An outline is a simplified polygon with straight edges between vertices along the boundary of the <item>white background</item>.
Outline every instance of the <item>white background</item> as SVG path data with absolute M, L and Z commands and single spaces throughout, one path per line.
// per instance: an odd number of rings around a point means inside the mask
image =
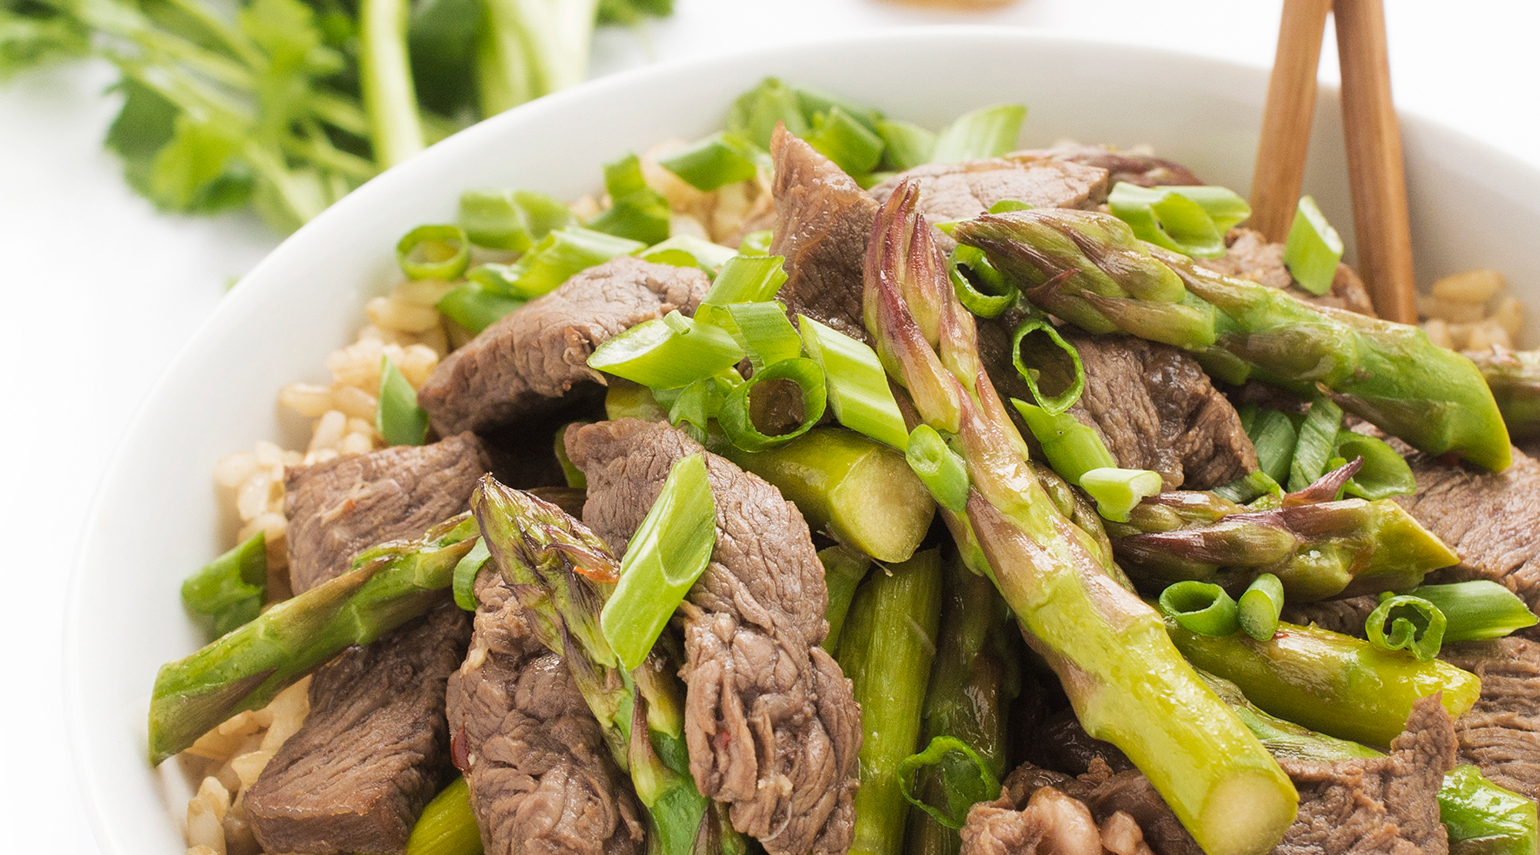
M 63 725 L 59 645 L 66 589 L 84 513 L 121 434 L 148 390 L 228 286 L 277 242 L 258 221 L 241 216 L 199 220 L 162 216 L 125 188 L 117 161 L 99 145 L 118 102 L 104 91 L 114 77 L 106 67 L 76 64 L 28 74 L 0 87 L 0 398 L 0 539 L 7 559 L 0 571 L 5 617 L 0 622 L 0 782 L 0 852 L 96 852 L 74 780 Z M 676 16 L 644 31 L 606 31 L 595 40 L 594 75 L 614 73 L 651 61 L 713 54 L 805 38 L 924 23 L 965 22 L 1037 28 L 1172 48 L 1263 66 L 1271 64 L 1281 0 L 1026 0 L 993 12 L 948 13 L 869 0 L 677 0 Z M 1392 70 L 1398 106 L 1436 117 L 1540 168 L 1540 61 L 1532 34 L 1540 30 L 1540 5 L 1524 0 L 1386 0 Z M 1321 77 L 1334 81 L 1336 56 L 1329 31 Z

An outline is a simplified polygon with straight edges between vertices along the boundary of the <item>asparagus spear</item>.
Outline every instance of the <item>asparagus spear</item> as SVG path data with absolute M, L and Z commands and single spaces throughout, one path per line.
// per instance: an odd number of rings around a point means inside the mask
M 862 741 L 859 757 L 861 785 L 855 796 L 855 826 L 850 851 L 853 855 L 902 855 L 908 806 L 901 792 L 898 770 L 903 761 L 916 751 L 926 687 L 935 651 L 941 600 L 941 564 L 938 551 L 929 550 L 890 568 L 887 573 L 873 573 L 857 592 L 844 629 L 837 659 L 862 709 Z
M 1403 730 L 1415 700 L 1439 691 L 1451 717 L 1458 717 L 1470 708 L 1480 693 L 1480 680 L 1475 675 L 1438 660 L 1423 662 L 1403 653 L 1382 650 L 1363 640 L 1316 628 L 1281 623 L 1271 638 L 1260 642 L 1241 632 L 1224 638 L 1200 635 L 1167 621 L 1172 640 L 1194 666 L 1235 683 L 1250 700 L 1272 714 L 1337 737 L 1374 745 L 1387 745 Z
M 976 543 L 1031 644 L 1057 672 L 1079 718 L 1091 735 L 1114 743 L 1142 769 L 1200 845 L 1211 855 L 1269 851 L 1295 817 L 1298 793 L 1268 753 L 1178 655 L 1154 610 L 1115 582 L 1090 537 L 1058 512 L 1027 461 L 1027 450 L 981 366 L 972 319 L 956 301 L 926 221 L 916 212 L 917 190 L 908 183 L 897 189 L 879 212 L 865 262 L 865 324 L 890 375 L 908 390 L 920 419 L 943 434 L 956 434 L 952 446 L 966 461 L 971 484 L 965 514 L 943 515 L 965 553 Z
M 840 637 L 857 589 L 868 573 L 871 563 L 867 557 L 843 546 L 832 546 L 818 552 L 819 559 L 825 570 L 825 578 L 829 604 L 825 613 L 830 629 L 821 646 L 832 655 L 837 652 Z
M 955 227 L 953 238 L 983 250 L 995 267 L 1033 287 L 1023 291 L 1040 306 L 1092 332 L 1123 331 L 1197 352 L 1211 371 L 1234 383 L 1250 375 L 1308 396 L 1323 386 L 1340 406 L 1433 455 L 1454 452 L 1492 470 L 1502 470 L 1511 462 L 1509 437 L 1493 397 L 1470 360 L 1432 344 L 1420 329 L 1300 302 L 1275 289 L 1209 271 L 1187 257 L 1138 241 L 1129 227 L 1109 215 L 1084 211 L 1036 209 L 1002 214 L 988 214 Z
M 1438 795 L 1441 818 L 1449 834 L 1450 852 L 1456 855 L 1533 855 L 1538 834 L 1535 802 L 1488 781 L 1475 766 L 1461 765 L 1447 774 Z M 1234 683 L 1203 673 L 1209 684 L 1274 755 L 1312 761 L 1331 762 L 1345 759 L 1379 757 L 1384 754 L 1355 742 L 1337 739 L 1271 715 L 1250 703 Z
M 386 543 L 367 550 L 354 560 L 354 569 L 279 604 L 189 656 L 161 667 L 156 678 L 149 712 L 149 748 L 151 761 L 157 764 L 190 746 L 200 735 L 239 712 L 263 707 L 279 692 L 351 644 L 366 644 L 445 600 L 455 566 L 477 541 L 476 523 L 467 513 L 433 527 L 417 540 Z
M 472 495 L 471 506 L 494 563 L 507 581 L 515 587 L 533 633 L 547 648 L 564 656 L 582 694 L 599 723 L 617 764 L 630 773 L 639 800 L 648 808 L 659 855 L 691 855 L 699 845 L 706 851 L 740 852 L 743 844 L 717 806 L 699 793 L 690 774 L 683 738 L 682 704 L 674 670 L 656 648 L 639 669 L 625 673 L 600 628 L 600 612 L 621 564 L 597 535 L 552 504 L 530 494 L 503 486 L 488 474 Z
M 1490 388 L 1512 436 L 1517 439 L 1529 439 L 1540 437 L 1540 351 L 1512 351 L 1501 347 L 1486 351 L 1468 351 L 1464 354 L 1475 363 Z

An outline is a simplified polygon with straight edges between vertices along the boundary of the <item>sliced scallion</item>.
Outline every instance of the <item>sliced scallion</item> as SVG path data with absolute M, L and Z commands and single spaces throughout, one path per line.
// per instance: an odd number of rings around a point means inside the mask
M 880 136 L 837 106 L 824 113 L 820 113 L 815 117 L 812 129 L 805 138 L 806 142 L 833 162 L 849 175 L 858 176 L 871 172 L 880 162 L 884 144 Z
M 259 531 L 251 538 L 216 558 L 187 578 L 181 586 L 181 597 L 188 610 L 213 618 L 214 636 L 221 636 L 247 623 L 258 616 L 266 593 L 267 579 L 267 563 L 264 531 Z
M 725 394 L 723 386 L 716 377 L 708 377 L 693 382 L 678 391 L 669 404 L 668 419 L 670 423 L 684 431 L 698 442 L 705 444 L 710 421 L 719 415 Z
M 1015 304 L 1018 293 L 1016 287 L 990 264 L 981 251 L 973 247 L 958 245 L 948 258 L 948 273 L 955 293 L 965 308 L 975 315 L 984 318 L 995 318 Z
M 719 245 L 696 236 L 680 234 L 635 253 L 641 260 L 681 267 L 698 267 L 709 275 L 714 275 L 726 262 L 737 254 L 732 248 Z
M 825 570 L 825 580 L 828 593 L 828 606 L 825 613 L 830 629 L 821 647 L 832 654 L 837 650 L 842 629 L 857 588 L 870 569 L 871 559 L 858 551 L 841 545 L 836 545 L 818 551 L 818 557 Z
M 1001 104 L 982 108 L 960 116 L 940 133 L 930 159 L 934 163 L 953 163 L 1000 156 L 1014 149 L 1027 113 L 1026 107 L 1018 104 Z
M 906 448 L 908 431 L 888 383 L 886 373 L 871 347 L 808 317 L 799 314 L 799 327 L 808 355 L 823 368 L 828 388 L 829 403 L 841 424 L 900 450 Z
M 756 371 L 784 360 L 796 358 L 801 354 L 802 340 L 788 318 L 783 305 L 773 302 L 736 303 L 714 308 L 726 314 L 731 323 L 730 331 L 743 347 Z
M 964 514 L 970 487 L 970 481 L 964 461 L 948 447 L 945 441 L 936 430 L 928 425 L 921 424 L 910 433 L 905 454 L 906 461 L 941 506 L 955 513 Z
M 1227 637 L 1236 633 L 1240 628 L 1236 603 L 1223 588 L 1215 584 L 1190 580 L 1176 583 L 1167 587 L 1161 594 L 1158 602 L 1162 611 L 1174 619 L 1178 625 L 1192 632 L 1211 637 Z
M 470 271 L 469 278 L 496 292 L 524 299 L 540 296 L 555 289 L 576 273 L 623 255 L 631 255 L 646 248 L 645 243 L 601 232 L 575 226 L 552 232 L 511 265 L 483 264 Z
M 1275 410 L 1261 409 L 1257 412 L 1251 429 L 1247 431 L 1255 449 L 1260 470 L 1281 485 L 1289 480 L 1294 450 L 1298 441 L 1298 433 L 1292 420 L 1285 414 Z
M 1117 467 L 1117 463 L 1100 436 L 1093 428 L 1083 424 L 1069 413 L 1052 414 L 1038 406 L 1012 398 L 1012 403 L 1042 447 L 1044 456 L 1052 469 L 1072 484 L 1078 485 L 1083 475 L 1092 470 Z
M 766 158 L 763 153 L 741 135 L 719 132 L 660 160 L 659 164 L 698 190 L 709 192 L 727 184 L 753 179 Z
M 451 280 L 459 278 L 468 267 L 470 243 L 464 230 L 454 224 L 434 224 L 420 226 L 407 233 L 397 244 L 396 251 L 399 266 L 409 279 L 428 279 Z
M 893 171 L 902 172 L 929 162 L 935 149 L 938 137 L 936 133 L 915 124 L 897 120 L 883 120 L 876 123 L 875 130 L 884 142 L 884 157 L 882 165 Z
M 1368 617 L 1366 623 L 1366 633 L 1371 643 L 1384 650 L 1407 650 L 1419 660 L 1425 662 L 1433 660 L 1439 652 L 1448 621 L 1440 609 L 1428 600 L 1415 596 L 1402 595 L 1385 597 Z
M 835 109 L 839 109 L 864 127 L 875 132 L 883 118 L 881 111 L 831 92 L 814 87 L 798 85 L 793 87 L 802 114 L 806 117 L 815 117 L 820 114 L 826 114 Z
M 796 92 L 784 82 L 776 78 L 767 78 L 753 89 L 736 99 L 729 109 L 726 124 L 726 131 L 741 135 L 761 148 L 768 150 L 776 123 L 783 123 L 788 131 L 797 137 L 805 137 L 808 131 L 808 122 L 801 108 Z
M 924 751 L 907 757 L 899 766 L 898 777 L 903 796 L 911 804 L 931 815 L 938 822 L 950 829 L 962 829 L 970 808 L 976 803 L 993 801 L 999 797 L 1002 785 L 981 756 L 970 746 L 954 736 L 938 736 L 933 738 Z M 936 766 L 944 783 L 942 790 L 946 795 L 947 804 L 943 806 L 932 805 L 916 797 L 911 790 L 918 770 Z
M 747 233 L 739 245 L 739 254 L 745 256 L 764 256 L 769 255 L 771 243 L 773 239 L 773 230 L 758 230 Z
M 452 593 L 457 606 L 463 610 L 472 612 L 476 611 L 478 602 L 474 590 L 475 579 L 490 557 L 490 553 L 483 540 L 479 538 L 471 550 L 455 566 L 452 579 Z
M 672 466 L 658 497 L 630 541 L 621 566 L 618 584 L 600 614 L 601 630 L 625 668 L 634 669 L 641 664 L 687 592 L 707 566 L 716 543 L 715 504 L 708 478 L 704 454 L 697 453 L 681 459 Z
M 1213 488 L 1212 492 L 1221 497 L 1237 503 L 1248 503 L 1265 496 L 1281 497 L 1284 493 L 1281 485 L 1265 472 L 1257 470 L 1226 484 Z
M 592 218 L 585 224 L 587 228 L 651 245 L 669 238 L 671 212 L 666 198 L 646 184 L 637 156 L 633 153 L 628 154 L 604 166 L 606 192 L 611 200 L 611 207 Z
M 1085 387 L 1085 370 L 1077 350 L 1064 339 L 1050 322 L 1042 318 L 1031 317 L 1022 322 L 1013 333 L 1012 344 L 1013 363 L 1018 373 L 1026 383 L 1039 407 L 1051 414 L 1063 413 L 1079 399 Z
M 1225 254 L 1224 236 L 1226 231 L 1249 216 L 1250 210 L 1244 199 L 1226 188 L 1211 186 L 1165 186 L 1149 188 L 1119 181 L 1109 196 L 1108 205 L 1113 214 L 1128 224 L 1139 238 L 1171 250 L 1198 257 L 1215 257 Z
M 587 489 L 586 475 L 570 459 L 567 454 L 564 440 L 567 429 L 574 423 L 569 423 L 558 428 L 554 433 L 553 446 L 553 451 L 562 471 L 567 487 L 577 489 Z
M 378 392 L 375 420 L 375 428 L 389 446 L 419 446 L 424 443 L 429 426 L 429 416 L 417 402 L 416 391 L 388 356 L 381 356 L 381 376 Z
M 1487 579 L 1457 583 L 1419 586 L 1406 593 L 1434 604 L 1446 618 L 1444 641 L 1455 642 L 1498 638 L 1535 625 L 1540 619 L 1519 597 L 1502 585 Z
M 1283 261 L 1300 287 L 1313 294 L 1322 295 L 1329 292 L 1344 251 L 1344 246 L 1340 236 L 1326 219 L 1311 196 L 1303 196 L 1299 201 L 1296 214 L 1285 242 Z
M 1399 495 L 1410 495 L 1416 492 L 1416 479 L 1405 459 L 1386 443 L 1378 438 L 1343 429 L 1338 431 L 1334 456 L 1346 461 L 1361 457 L 1362 466 L 1344 488 L 1347 494 L 1370 500 L 1377 500 Z
M 589 358 L 588 366 L 656 389 L 681 388 L 697 380 L 710 377 L 735 364 L 744 357 L 744 351 L 727 331 L 685 317 L 675 310 L 665 318 L 646 321 L 602 343 Z
M 459 220 L 471 243 L 480 246 L 523 253 L 551 232 L 573 224 L 574 218 L 565 203 L 547 194 L 531 191 L 495 190 L 473 190 L 462 193 L 459 205 Z
M 1035 207 L 1023 201 L 1012 199 L 1001 199 L 993 204 L 988 208 L 987 213 L 994 214 L 1005 213 L 1017 211 L 1030 210 Z
M 730 442 L 745 451 L 758 452 L 786 443 L 805 433 L 822 418 L 827 402 L 827 392 L 823 371 L 814 360 L 798 357 L 777 361 L 756 372 L 751 378 L 730 392 L 723 401 L 718 419 Z M 784 393 L 793 386 L 797 391 L 797 400 L 793 401 Z M 800 409 L 800 417 L 792 414 Z
M 1276 633 L 1285 599 L 1281 580 L 1275 574 L 1263 573 L 1252 582 L 1237 602 L 1239 626 L 1250 636 L 1259 641 L 1268 641 Z
M 722 266 L 703 302 L 711 305 L 722 306 L 735 303 L 765 302 L 772 299 L 788 278 L 783 268 L 784 258 L 780 256 L 757 255 L 753 256 L 739 256 L 728 259 Z
M 473 333 L 479 333 L 524 304 L 526 300 L 495 291 L 476 281 L 467 281 L 457 286 L 442 297 L 436 305 L 437 310 L 446 317 Z
M 1327 465 L 1334 456 L 1343 416 L 1342 408 L 1329 399 L 1322 397 L 1315 400 L 1299 428 L 1297 441 L 1290 465 L 1287 487 L 1290 492 L 1303 490 L 1322 476 L 1327 470 Z
M 457 777 L 427 804 L 417 822 L 412 826 L 403 855 L 479 855 L 484 851 L 475 814 L 471 806 L 468 785 L 464 777 Z
M 1153 471 L 1105 467 L 1090 470 L 1081 475 L 1078 485 L 1082 488 L 1096 501 L 1098 512 L 1104 518 L 1117 522 L 1127 522 L 1131 511 L 1146 497 L 1159 494 L 1163 483 L 1160 474 Z

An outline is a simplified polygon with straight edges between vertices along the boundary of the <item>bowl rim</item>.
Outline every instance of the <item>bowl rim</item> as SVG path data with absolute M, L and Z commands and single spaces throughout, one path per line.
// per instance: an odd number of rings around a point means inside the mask
M 111 485 L 122 477 L 129 456 L 143 441 L 150 414 L 157 412 L 174 378 L 187 369 L 190 355 L 204 346 L 214 330 L 262 298 L 261 282 L 284 257 L 324 241 L 329 233 L 379 199 L 390 197 L 413 173 L 476 145 L 481 138 L 499 136 L 504 125 L 539 121 L 542 116 L 562 114 L 572 103 L 687 73 L 709 73 L 713 68 L 764 65 L 800 52 L 822 52 L 846 47 L 949 40 L 959 43 L 987 40 L 1031 46 L 1044 44 L 1116 52 L 1124 59 L 1142 63 L 1187 63 L 1237 78 L 1237 84 L 1257 87 L 1257 99 L 1264 99 L 1269 66 L 1117 38 L 1081 35 L 1033 28 L 962 23 L 891 27 L 860 33 L 816 36 L 734 52 L 666 60 L 596 79 L 516 107 L 454 134 L 365 183 L 286 238 L 248 272 L 186 338 L 135 409 L 95 487 L 71 558 L 60 649 L 66 738 L 76 787 L 97 845 L 103 853 L 129 853 L 109 823 L 104 806 L 107 783 L 87 751 L 86 680 L 82 632 L 82 606 L 102 524 L 115 510 L 106 504 Z M 1501 168 L 1533 173 L 1540 167 L 1459 129 L 1412 109 L 1397 109 L 1403 125 L 1419 134 L 1435 133 L 1475 151 Z M 1339 101 L 1339 86 L 1319 82 L 1316 109 Z

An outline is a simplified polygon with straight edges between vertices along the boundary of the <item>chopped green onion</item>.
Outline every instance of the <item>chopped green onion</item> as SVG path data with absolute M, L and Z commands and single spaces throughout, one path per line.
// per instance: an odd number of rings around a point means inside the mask
M 1333 458 L 1345 461 L 1361 458 L 1363 464 L 1355 476 L 1347 482 L 1345 489 L 1346 494 L 1370 500 L 1377 500 L 1399 495 L 1410 495 L 1416 492 L 1416 479 L 1405 459 L 1386 443 L 1378 438 L 1343 429 L 1338 431 Z
M 1022 201 L 1014 199 L 1003 199 L 994 203 L 988 208 L 987 213 L 992 214 L 1006 213 L 1018 211 L 1032 210 L 1034 206 Z
M 1240 630 L 1236 603 L 1224 589 L 1217 584 L 1188 580 L 1169 585 L 1161 594 L 1158 602 L 1162 611 L 1176 621 L 1181 627 L 1197 634 L 1214 637 L 1228 637 Z
M 187 578 L 181 586 L 181 596 L 186 607 L 192 611 L 213 618 L 214 634 L 220 637 L 259 616 L 266 592 L 267 580 L 267 561 L 264 531 L 259 531 L 251 538 L 216 558 Z
M 446 317 L 473 333 L 479 333 L 524 304 L 526 300 L 510 296 L 488 288 L 479 282 L 467 281 L 457 286 L 442 297 L 436 305 L 437 310 Z
M 1447 829 L 1452 855 L 1533 855 L 1537 850 L 1537 809 L 1535 800 L 1503 788 L 1487 780 L 1476 766 L 1460 765 L 1447 774 L 1438 793 L 1441 820 Z
M 765 158 L 762 151 L 757 151 L 752 143 L 740 135 L 718 132 L 661 160 L 659 164 L 698 190 L 709 192 L 727 184 L 753 179 Z
M 1090 470 L 1081 475 L 1078 485 L 1096 501 L 1098 512 L 1102 517 L 1117 522 L 1127 522 L 1131 511 L 1146 497 L 1159 494 L 1163 483 L 1160 474 L 1153 471 L 1105 467 Z
M 655 244 L 669 238 L 671 212 L 668 202 L 663 196 L 646 184 L 637 155 L 628 152 L 625 156 L 604 166 L 606 191 L 612 206 L 592 218 L 585 224 L 590 229 L 647 244 Z
M 552 232 L 511 265 L 484 264 L 471 271 L 468 278 L 495 292 L 525 299 L 540 296 L 557 288 L 573 275 L 622 255 L 631 255 L 646 248 L 644 243 L 576 226 Z
M 1039 407 L 1053 415 L 1065 412 L 1080 398 L 1085 386 L 1085 370 L 1077 350 L 1064 339 L 1053 325 L 1043 318 L 1029 317 L 1015 329 L 1012 340 L 1012 361 L 1018 373 L 1026 383 Z M 1029 341 L 1028 337 L 1039 338 L 1033 333 L 1041 333 L 1048 341 Z M 1023 345 L 1031 347 L 1029 360 L 1023 358 Z M 1040 387 L 1050 385 L 1056 391 L 1051 394 Z M 1064 364 L 1066 356 L 1069 364 Z
M 828 388 L 830 406 L 841 424 L 900 450 L 906 448 L 908 431 L 888 383 L 887 375 L 871 347 L 808 317 L 799 314 L 799 328 L 808 354 L 823 370 Z
M 1435 658 L 1441 646 L 1447 625 L 1447 619 L 1439 608 L 1428 600 L 1415 596 L 1400 595 L 1382 598 L 1381 602 L 1369 615 L 1366 622 L 1366 632 L 1371 643 L 1384 650 L 1406 649 L 1420 661 L 1427 662 Z
M 429 417 L 425 410 L 417 404 L 417 393 L 388 356 L 381 356 L 381 373 L 375 418 L 375 428 L 389 446 L 419 446 L 424 443 L 429 426 Z
M 720 413 L 724 397 L 723 386 L 716 377 L 708 377 L 691 383 L 678 391 L 669 405 L 667 417 L 671 424 L 683 430 L 698 442 L 705 444 L 710 420 L 717 417 Z
M 484 851 L 478 825 L 470 803 L 468 784 L 462 776 L 457 777 L 429 802 L 410 832 L 404 855 L 479 855 Z
M 1438 608 L 1446 620 L 1444 640 L 1450 642 L 1490 639 L 1506 636 L 1517 630 L 1533 626 L 1540 620 L 1520 598 L 1501 584 L 1487 580 L 1419 586 L 1406 594 L 1428 601 Z
M 825 580 L 828 593 L 828 606 L 825 613 L 829 626 L 829 631 L 821 646 L 832 655 L 836 651 L 843 626 L 857 588 L 870 569 L 871 559 L 858 551 L 841 545 L 836 545 L 818 551 L 818 557 L 825 570 Z
M 475 580 L 491 555 L 484 541 L 478 538 L 471 551 L 461 558 L 453 570 L 452 583 L 452 593 L 457 606 L 463 610 L 472 612 L 476 611 L 478 602 L 474 590 Z
M 815 116 L 812 129 L 805 139 L 808 144 L 828 158 L 849 175 L 856 176 L 868 173 L 876 167 L 880 161 L 884 144 L 882 138 L 839 107 L 834 107 L 828 112 Z
M 940 133 L 930 159 L 934 163 L 953 163 L 1000 156 L 1014 149 L 1027 113 L 1026 106 L 1014 104 L 1002 104 L 982 108 L 960 116 Z
M 945 827 L 955 830 L 961 829 L 973 804 L 997 800 L 1001 790 L 1001 783 L 980 755 L 962 740 L 952 736 L 937 736 L 930 741 L 925 750 L 906 758 L 899 766 L 898 777 L 902 794 L 908 802 L 929 814 Z M 943 807 L 934 806 L 916 798 L 911 791 L 917 772 L 927 767 L 937 767 L 944 782 L 947 805 Z
M 646 261 L 681 267 L 698 267 L 709 275 L 715 275 L 723 265 L 737 254 L 732 248 L 719 245 L 693 235 L 683 235 L 674 236 L 636 253 L 637 257 Z
M 744 351 L 727 331 L 683 317 L 677 310 L 664 318 L 645 321 L 600 344 L 588 360 L 588 366 L 656 389 L 670 389 L 683 387 L 694 381 L 712 376 L 734 365 L 744 357 Z
M 762 256 L 769 255 L 771 245 L 773 238 L 773 231 L 767 229 L 750 232 L 745 235 L 739 246 L 739 254 L 745 256 Z
M 1283 261 L 1300 287 L 1313 294 L 1323 295 L 1329 292 L 1344 251 L 1344 245 L 1338 233 L 1332 228 L 1311 196 L 1303 196 L 1299 201 L 1296 213 L 1285 242 Z
M 709 562 L 716 543 L 715 504 L 708 478 L 704 454 L 698 453 L 675 462 L 656 500 L 629 543 L 621 566 L 618 584 L 600 613 L 601 630 L 626 669 L 634 669 L 642 663 L 683 598 Z
M 941 506 L 957 514 L 964 514 L 970 487 L 965 461 L 948 447 L 945 441 L 936 430 L 928 425 L 922 424 L 911 431 L 905 451 L 906 461 Z
M 464 230 L 454 224 L 421 225 L 408 233 L 397 243 L 396 252 L 399 266 L 410 280 L 429 279 L 451 280 L 459 278 L 465 271 L 469 262 L 469 241 Z
M 1270 476 L 1265 472 L 1257 470 L 1226 484 L 1214 488 L 1211 492 L 1221 497 L 1237 503 L 1248 503 L 1264 496 L 1282 497 L 1283 488 Z
M 973 247 L 958 245 L 948 258 L 948 273 L 955 293 L 965 308 L 975 315 L 984 318 L 995 318 L 1015 304 L 1018 293 L 1016 287 L 993 267 L 981 251 Z
M 797 97 L 799 106 L 804 117 L 814 118 L 820 114 L 826 114 L 837 108 L 867 129 L 876 132 L 884 117 L 881 111 L 836 94 L 818 88 L 798 85 L 792 87 Z
M 1334 455 L 1344 412 L 1336 403 L 1325 397 L 1320 397 L 1314 401 L 1298 431 L 1298 439 L 1293 453 L 1288 475 L 1287 488 L 1291 493 L 1305 489 L 1321 477 L 1327 470 L 1327 465 Z
M 1052 469 L 1072 484 L 1079 485 L 1082 477 L 1089 471 L 1117 467 L 1116 461 L 1095 429 L 1083 424 L 1068 413 L 1053 414 L 1037 406 L 1012 398 L 1012 402 L 1030 431 L 1042 447 L 1044 456 Z
M 476 245 L 496 249 L 524 252 L 551 232 L 573 224 L 574 216 L 562 201 L 546 194 L 532 191 L 494 190 L 474 190 L 461 193 L 459 219 L 470 242 Z
M 792 88 L 777 78 L 766 78 L 758 86 L 736 99 L 729 109 L 726 122 L 727 131 L 744 137 L 761 148 L 768 150 L 776 123 L 783 123 L 788 131 L 797 137 L 805 137 L 809 127 L 796 94 Z
M 1236 410 L 1242 429 L 1249 437 L 1253 429 L 1258 412 L 1260 409 L 1259 405 L 1253 401 L 1247 401 L 1237 405 Z
M 1237 603 L 1239 625 L 1248 635 L 1259 641 L 1265 641 L 1272 638 L 1278 627 L 1280 614 L 1285 602 L 1281 580 L 1275 574 L 1263 573 L 1253 580 Z
M 730 442 L 746 451 L 755 452 L 781 445 L 805 433 L 821 420 L 827 404 L 827 391 L 823 372 L 816 361 L 804 358 L 791 358 L 775 362 L 758 371 L 747 381 L 728 394 L 722 404 L 718 419 Z M 774 405 L 787 402 L 786 397 L 775 394 L 789 384 L 795 385 L 801 416 L 795 424 L 766 424 L 777 416 L 789 422 L 788 414 L 781 411 Z
M 1298 434 L 1293 421 L 1285 414 L 1275 410 L 1262 409 L 1257 412 L 1252 428 L 1246 432 L 1253 443 L 1258 460 L 1259 470 L 1280 484 L 1289 480 L 1294 451 L 1298 441 Z
M 1211 186 L 1165 186 L 1149 188 L 1119 181 L 1109 196 L 1108 205 L 1114 215 L 1128 224 L 1139 238 L 1171 250 L 1198 257 L 1218 257 L 1225 253 L 1224 235 L 1226 231 L 1249 216 L 1250 208 L 1241 197 L 1226 188 Z
M 774 301 L 754 303 L 736 303 L 720 307 L 710 307 L 717 312 L 725 313 L 731 325 L 729 331 L 744 349 L 756 371 L 784 360 L 798 357 L 801 352 L 802 340 L 788 318 L 782 305 Z
M 914 124 L 897 120 L 882 120 L 876 123 L 875 130 L 884 142 L 884 166 L 893 171 L 902 172 L 929 162 L 935 150 L 938 137 L 934 132 Z
M 554 432 L 553 450 L 556 458 L 562 470 L 567 487 L 577 489 L 586 489 L 587 485 L 585 474 L 573 464 L 567 454 L 564 440 L 567 429 L 577 422 L 562 425 Z
M 788 278 L 783 268 L 784 258 L 780 256 L 758 255 L 754 256 L 737 256 L 726 260 L 702 303 L 720 306 L 736 303 L 766 302 L 772 299 Z

